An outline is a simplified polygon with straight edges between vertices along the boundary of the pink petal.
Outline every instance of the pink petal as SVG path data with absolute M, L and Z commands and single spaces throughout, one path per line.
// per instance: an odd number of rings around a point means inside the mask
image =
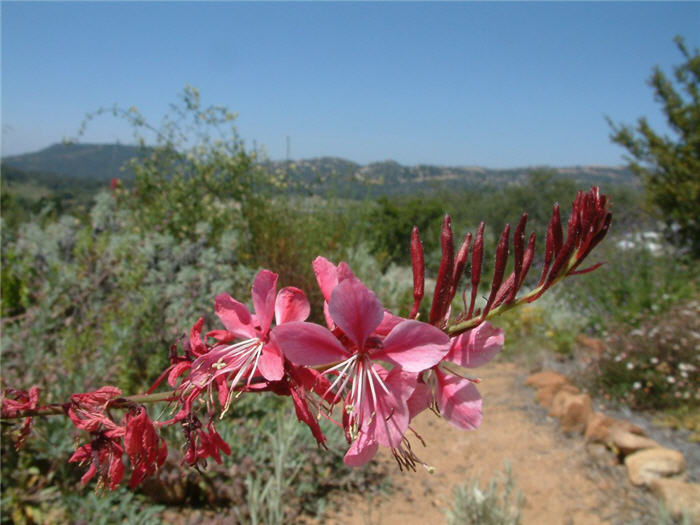
M 336 327 L 334 322 L 330 314 L 328 302 L 324 301 L 323 307 L 324 313 L 324 318 L 326 322 L 326 324 L 329 330 L 334 331 Z
M 357 278 L 352 271 L 347 263 L 343 261 L 344 262 L 340 262 L 337 268 L 337 277 L 339 283 L 347 279 L 357 279 Z
M 236 339 L 242 337 L 237 335 L 226 330 L 212 330 L 207 333 L 205 337 L 206 339 L 211 338 L 215 339 L 218 343 L 228 343 L 232 342 Z
M 174 387 L 176 382 L 177 378 L 187 370 L 190 369 L 192 363 L 189 361 L 183 361 L 173 366 L 168 376 L 168 384 L 172 387 Z
M 383 316 L 382 322 L 380 324 L 376 329 L 375 332 L 381 336 L 385 336 L 397 325 L 405 320 L 404 318 L 394 315 L 387 310 L 385 310 Z
M 338 283 L 336 266 L 324 257 L 319 256 L 312 262 L 313 269 L 318 283 L 325 300 L 329 302 L 332 291 Z
M 482 402 L 480 394 L 474 384 L 468 380 L 452 375 L 445 374 L 435 368 L 438 382 L 435 395 L 438 407 L 442 416 L 455 426 L 464 429 L 471 430 L 475 429 L 482 423 Z
M 389 389 L 396 397 L 396 398 L 404 401 L 410 398 L 416 387 L 419 374 L 408 372 L 399 367 L 395 367 L 387 374 L 382 374 L 380 371 L 380 375 Z M 376 369 L 384 369 L 378 365 L 374 365 Z
M 377 401 L 376 412 L 369 425 L 367 432 L 372 437 L 380 444 L 389 447 L 398 447 L 409 425 L 409 411 L 405 400 L 398 399 L 393 395 L 388 395 L 383 391 L 377 393 Z
M 226 293 L 221 293 L 215 299 L 215 311 L 218 316 L 228 331 L 240 338 L 252 338 L 257 336 L 252 324 L 252 318 L 247 308 L 242 304 L 234 299 Z
M 300 321 L 304 321 L 310 316 L 310 305 L 303 291 L 294 287 L 285 287 L 278 292 L 275 304 L 275 316 L 276 324 L 279 325 L 287 322 Z
M 259 326 L 260 334 L 266 334 L 269 330 L 275 311 L 275 299 L 278 275 L 268 270 L 263 270 L 259 271 L 254 280 L 252 288 L 252 295 L 256 321 Z
M 412 420 L 417 415 L 429 407 L 433 397 L 430 388 L 424 383 L 418 382 L 414 391 L 407 401 L 407 404 L 409 412 L 409 418 Z
M 451 347 L 446 359 L 464 367 L 473 368 L 477 367 L 491 360 L 498 352 L 502 347 L 504 343 L 504 333 L 502 329 L 495 327 L 488 323 L 483 323 L 477 327 L 460 335 L 452 340 Z
M 272 341 L 263 347 L 258 362 L 258 371 L 269 381 L 276 381 L 281 380 L 284 374 L 284 358 L 278 346 Z
M 321 445 L 327 440 L 323 433 L 317 420 L 309 409 L 308 405 L 306 401 L 304 387 L 298 384 L 291 384 L 289 390 L 291 396 L 294 404 L 297 417 L 299 421 L 305 423 L 309 428 L 318 444 Z
M 358 437 L 351 445 L 344 458 L 345 464 L 352 467 L 361 467 L 370 461 L 378 451 L 378 443 L 370 438 L 365 433 L 361 433 Z
M 449 337 L 436 327 L 415 320 L 407 320 L 394 327 L 384 341 L 383 348 L 372 354 L 372 358 L 388 361 L 399 366 L 408 372 L 418 372 L 428 369 L 440 362 L 449 349 Z
M 340 342 L 325 327 L 305 322 L 290 322 L 275 327 L 271 333 L 271 337 L 289 360 L 296 364 L 308 366 L 313 366 L 326 364 L 346 359 L 350 356 Z
M 348 278 L 338 284 L 331 295 L 329 303 L 329 312 L 336 325 L 354 342 L 360 347 L 363 347 L 366 340 L 383 319 L 383 308 L 376 296 L 356 278 Z

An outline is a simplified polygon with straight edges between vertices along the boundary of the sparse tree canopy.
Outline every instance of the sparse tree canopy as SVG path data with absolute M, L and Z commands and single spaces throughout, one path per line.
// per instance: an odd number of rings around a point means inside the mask
M 686 62 L 674 68 L 675 83 L 656 66 L 649 82 L 675 136 L 659 135 L 652 129 L 644 116 L 638 119 L 636 127 L 616 124 L 607 118 L 612 130 L 611 140 L 625 147 L 629 153 L 629 166 L 643 181 L 648 198 L 654 209 L 661 214 L 666 225 L 669 238 L 679 245 L 690 250 L 694 257 L 700 257 L 700 223 L 698 211 L 700 204 L 700 56 L 697 48 L 690 53 L 682 37 L 676 36 L 675 41 Z

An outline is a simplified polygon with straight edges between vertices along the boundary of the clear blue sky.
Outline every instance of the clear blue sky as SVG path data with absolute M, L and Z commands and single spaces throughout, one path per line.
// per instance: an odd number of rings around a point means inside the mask
M 205 104 L 223 104 L 239 114 L 238 127 L 243 140 L 264 145 L 271 159 L 285 158 L 285 137 L 290 136 L 292 159 L 335 155 L 363 163 L 391 158 L 403 164 L 480 165 L 490 167 L 623 163 L 623 150 L 610 143 L 604 115 L 628 124 L 645 114 L 657 128 L 665 123 L 646 80 L 655 64 L 668 72 L 682 59 L 672 40 L 675 34 L 683 35 L 691 48 L 700 46 L 700 3 L 187 3 L 183 2 L 145 3 L 6 3 L 2 1 L 2 154 L 7 155 L 37 150 L 75 134 L 85 113 L 105 105 L 135 106 L 156 122 L 187 83 L 199 87 Z M 131 142 L 131 134 L 123 123 L 105 116 L 89 126 L 84 142 Z

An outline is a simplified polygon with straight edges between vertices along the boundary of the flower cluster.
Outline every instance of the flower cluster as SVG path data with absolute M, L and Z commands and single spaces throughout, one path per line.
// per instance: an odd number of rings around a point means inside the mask
M 391 450 L 401 469 L 423 464 L 408 441 L 411 434 L 422 440 L 411 428 L 411 421 L 428 407 L 460 429 L 476 429 L 482 421 L 482 402 L 476 384 L 480 381 L 469 372 L 492 359 L 504 344 L 504 332 L 487 321 L 510 307 L 533 301 L 564 277 L 592 270 L 579 270 L 579 265 L 606 233 L 611 219 L 606 198 L 596 188 L 577 195 L 564 237 L 559 207 L 555 204 L 546 236 L 543 268 L 537 285 L 525 294 L 519 295 L 534 259 L 535 233 L 526 238 L 526 213 L 515 227 L 511 250 L 509 225 L 503 230 L 496 249 L 494 272 L 485 302 L 477 307 L 484 253 L 484 223 L 473 235 L 469 232 L 455 255 L 450 216 L 444 218 L 441 236 L 442 255 L 428 319 L 419 319 L 420 306 L 425 294 L 425 267 L 419 231 L 414 227 L 410 242 L 414 283 L 414 306 L 406 319 L 387 310 L 344 261 L 337 264 L 319 256 L 312 265 L 323 299 L 324 324 L 309 323 L 311 307 L 304 291 L 294 287 L 278 288 L 278 274 L 262 269 L 255 277 L 251 290 L 253 310 L 224 292 L 215 298 L 214 309 L 223 327 L 204 333 L 204 319 L 198 319 L 180 346 L 170 348 L 170 364 L 145 395 L 124 397 L 119 389 L 109 385 L 87 394 L 74 394 L 68 403 L 55 407 L 38 407 L 38 390 L 6 392 L 2 400 L 2 418 L 65 412 L 77 428 L 90 434 L 90 441 L 78 448 L 69 461 L 89 464 L 83 483 L 95 476 L 113 490 L 125 474 L 124 456 L 131 466 L 130 486 L 134 487 L 162 466 L 168 451 L 157 429 L 166 425 L 180 425 L 185 439 L 183 462 L 197 468 L 211 458 L 221 463 L 221 453 L 230 454 L 230 448 L 214 429 L 214 417 L 222 417 L 241 394 L 268 392 L 292 398 L 298 420 L 306 424 L 321 447 L 327 441 L 317 420 L 323 416 L 343 428 L 348 444 L 344 462 L 354 467 L 367 463 L 382 446 Z M 170 419 L 153 423 L 142 402 L 170 402 Z M 456 298 L 466 272 L 468 286 L 461 294 L 462 311 Z M 174 390 L 154 394 L 164 380 Z M 111 415 L 115 409 L 125 409 L 121 420 Z M 513 271 L 506 276 L 510 253 Z M 25 423 L 24 438 L 29 431 L 29 417 Z

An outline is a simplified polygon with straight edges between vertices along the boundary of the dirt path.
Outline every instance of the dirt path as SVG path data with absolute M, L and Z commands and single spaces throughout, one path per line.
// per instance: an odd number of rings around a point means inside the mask
M 627 482 L 624 467 L 611 465 L 588 452 L 581 437 L 565 437 L 557 426 L 533 400 L 533 390 L 523 385 L 526 373 L 510 363 L 492 363 L 479 370 L 482 383 L 478 386 L 484 399 L 484 421 L 476 432 L 463 432 L 427 411 L 417 418 L 414 426 L 427 443 L 425 450 L 413 439 L 414 448 L 425 462 L 435 467 L 433 475 L 422 469 L 415 473 L 400 473 L 395 464 L 391 465 L 393 488 L 386 494 L 344 497 L 322 522 L 331 525 L 411 525 L 440 524 L 445 522 L 444 510 L 452 504 L 454 486 L 480 479 L 484 488 L 495 474 L 503 471 L 505 461 L 510 463 L 516 484 L 527 499 L 522 517 L 525 525 L 571 524 L 576 525 L 656 523 L 652 516 L 657 504 L 644 491 L 634 488 Z M 384 453 L 378 460 L 393 463 L 392 455 Z

